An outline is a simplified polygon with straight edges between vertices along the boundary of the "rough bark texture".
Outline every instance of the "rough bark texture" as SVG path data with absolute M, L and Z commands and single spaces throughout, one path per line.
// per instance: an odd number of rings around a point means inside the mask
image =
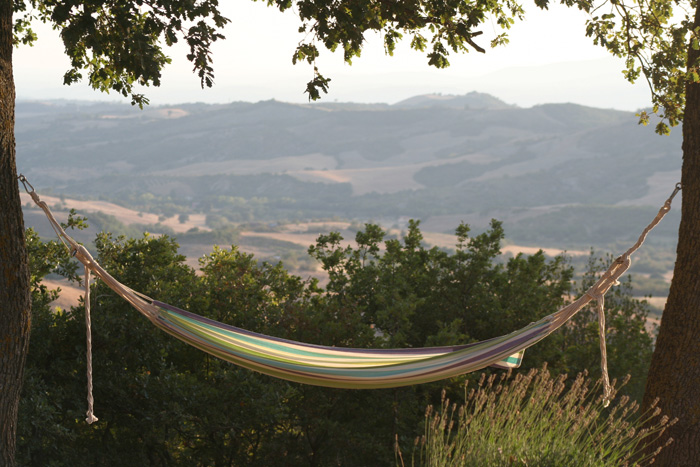
M 29 275 L 24 237 L 24 228 L 18 188 L 15 160 L 14 118 L 15 92 L 12 69 L 12 2 L 5 0 L 0 3 L 0 207 L 0 467 L 14 466 L 15 442 L 18 406 L 29 339 L 30 317 L 30 302 Z
M 700 466 L 700 83 L 688 85 L 686 89 L 686 106 L 683 127 L 682 212 L 674 275 L 648 377 L 643 407 L 648 408 L 657 397 L 663 413 L 679 419 L 678 423 L 670 429 L 670 435 L 675 440 L 671 446 L 663 450 L 657 459 L 657 464 L 664 466 Z M 691 48 L 689 52 L 689 63 L 695 63 L 700 54 Z M 695 27 L 700 26 L 700 4 L 695 14 Z

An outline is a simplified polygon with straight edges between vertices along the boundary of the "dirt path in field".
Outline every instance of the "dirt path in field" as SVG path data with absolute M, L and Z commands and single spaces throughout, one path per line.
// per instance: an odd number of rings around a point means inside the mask
M 59 205 L 62 212 L 68 209 L 75 209 L 80 214 L 85 215 L 89 218 L 89 212 L 101 212 L 105 214 L 113 216 L 125 225 L 140 224 L 156 224 L 160 222 L 161 224 L 171 228 L 177 233 L 183 233 L 195 227 L 201 230 L 208 231 L 212 230 L 206 224 L 206 218 L 205 214 L 191 214 L 186 222 L 180 223 L 177 215 L 169 218 L 163 221 L 159 221 L 159 215 L 151 213 L 143 213 L 105 201 L 85 201 L 66 198 L 62 199 L 53 196 L 41 195 L 41 199 L 48 204 L 50 208 L 54 209 L 54 206 Z M 26 193 L 21 193 L 21 200 L 23 205 L 30 204 L 32 209 L 39 209 L 33 202 L 30 196 Z

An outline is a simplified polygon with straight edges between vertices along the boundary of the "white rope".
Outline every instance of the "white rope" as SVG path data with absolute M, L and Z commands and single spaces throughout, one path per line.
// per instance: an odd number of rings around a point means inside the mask
M 620 259 L 619 257 L 595 285 L 585 292 L 585 295 L 596 301 L 596 311 L 598 315 L 599 333 L 599 340 L 601 359 L 601 379 L 603 387 L 603 401 L 604 407 L 609 407 L 612 398 L 613 392 L 609 377 L 607 356 L 606 335 L 605 295 L 612 286 L 620 284 L 617 280 L 629 267 L 629 259 L 621 269 L 619 269 Z
M 91 273 L 89 267 L 85 264 L 85 289 L 84 302 L 86 325 L 87 355 L 87 396 L 88 406 L 86 422 L 90 425 L 99 419 L 94 414 L 94 407 L 92 372 L 92 349 L 91 328 L 90 305 L 90 285 Z
M 605 294 L 598 293 L 594 291 L 591 291 L 586 293 L 596 301 L 596 310 L 598 315 L 599 331 L 599 339 L 601 358 L 601 379 L 603 387 L 603 401 L 604 407 L 608 407 L 611 401 L 613 390 L 609 378 L 606 342 L 606 328 L 605 305 Z
M 599 337 L 601 357 L 601 377 L 603 388 L 603 402 L 605 407 L 609 406 L 613 394 L 613 390 L 609 380 L 606 339 L 605 295 L 613 285 L 619 285 L 618 279 L 627 271 L 631 264 L 631 255 L 639 249 L 644 242 L 648 234 L 661 220 L 670 210 L 672 201 L 674 197 L 680 189 L 680 184 L 677 184 L 675 190 L 660 209 L 656 216 L 643 231 L 640 235 L 636 243 L 630 248 L 612 264 L 595 285 L 585 292 L 584 296 L 587 296 L 596 301 L 596 310 L 598 315 L 599 331 Z
M 93 273 L 148 318 L 152 321 L 156 320 L 157 309 L 149 303 L 150 299 L 144 295 L 136 293 L 117 281 L 102 268 L 92 257 L 86 248 L 69 236 L 55 218 L 46 203 L 42 201 L 32 186 L 22 175 L 20 180 L 36 205 L 43 210 L 52 227 L 61 241 L 76 259 L 84 265 L 85 271 L 85 293 L 84 297 L 86 318 L 87 364 L 87 394 L 88 407 L 86 421 L 89 425 L 99 419 L 94 414 L 94 404 L 92 374 L 92 349 L 90 309 L 90 292 L 89 287 L 91 275 Z

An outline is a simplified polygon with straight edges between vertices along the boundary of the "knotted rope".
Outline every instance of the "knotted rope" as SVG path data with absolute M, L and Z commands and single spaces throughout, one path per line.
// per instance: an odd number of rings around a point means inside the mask
M 92 354 L 91 320 L 90 313 L 90 291 L 91 269 L 90 261 L 86 261 L 77 256 L 78 253 L 85 249 L 66 234 L 65 230 L 60 225 L 51 214 L 47 204 L 39 198 L 33 187 L 22 174 L 18 178 L 35 203 L 47 214 L 51 225 L 58 237 L 67 249 L 83 263 L 84 267 L 84 302 L 86 325 L 86 341 L 87 353 L 86 357 L 87 365 L 87 395 L 88 407 L 86 421 L 89 425 L 99 420 L 94 414 Z
M 600 347 L 601 355 L 601 376 L 603 387 L 603 399 L 605 408 L 609 405 L 613 392 L 609 379 L 606 345 L 605 295 L 612 286 L 620 284 L 618 279 L 627 271 L 631 264 L 631 255 L 639 249 L 646 239 L 648 234 L 663 218 L 671 209 L 672 200 L 681 189 L 681 185 L 679 182 L 670 196 L 665 202 L 655 217 L 643 231 L 640 235 L 636 243 L 631 247 L 622 255 L 618 257 L 595 285 L 584 293 L 596 302 L 596 310 L 598 315 Z

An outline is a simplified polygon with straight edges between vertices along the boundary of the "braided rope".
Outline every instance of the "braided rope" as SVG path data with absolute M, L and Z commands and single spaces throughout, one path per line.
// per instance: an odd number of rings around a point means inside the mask
M 86 326 L 87 356 L 87 396 L 88 406 L 86 422 L 90 425 L 99 419 L 94 414 L 93 382 L 92 378 L 93 374 L 92 365 L 92 347 L 91 328 L 90 305 L 90 285 L 91 273 L 89 267 L 85 264 L 85 292 L 84 299 Z

